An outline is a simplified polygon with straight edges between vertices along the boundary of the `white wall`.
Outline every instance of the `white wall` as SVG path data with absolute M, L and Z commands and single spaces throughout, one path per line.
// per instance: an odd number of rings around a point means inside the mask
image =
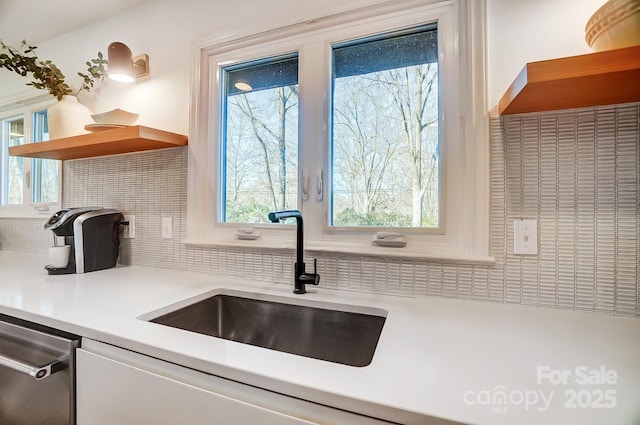
M 125 13 L 50 40 L 41 44 L 39 50 L 41 58 L 52 59 L 65 73 L 73 86 L 79 86 L 79 78 L 75 76 L 77 71 L 83 71 L 85 61 L 95 56 L 98 49 L 104 53 L 110 41 L 121 41 L 129 45 L 134 54 L 147 53 L 150 57 L 151 76 L 133 85 L 123 85 L 112 81 L 106 82 L 94 93 L 81 95 L 79 99 L 97 113 L 118 108 L 140 113 L 139 124 L 187 134 L 188 126 L 192 51 L 195 41 L 211 37 L 229 38 L 248 31 L 257 32 L 377 3 L 384 0 L 238 0 L 233 2 L 225 0 L 157 0 L 132 9 Z M 488 108 L 494 107 L 504 91 L 526 62 L 590 52 L 584 38 L 584 27 L 588 18 L 605 0 L 487 0 L 488 46 Z M 24 85 L 25 79 L 0 70 L 0 105 L 8 100 L 41 93 Z
M 50 40 L 39 45 L 38 53 L 41 58 L 53 60 L 67 76 L 72 86 L 79 87 L 79 77 L 74 77 L 78 71 L 84 71 L 84 62 L 95 56 L 98 50 L 106 54 L 106 48 L 112 41 L 122 41 L 130 47 L 134 55 L 144 53 L 149 55 L 151 72 L 149 77 L 132 85 L 125 85 L 112 81 L 105 82 L 97 92 L 78 96 L 81 102 L 97 113 L 117 108 L 140 113 L 139 124 L 187 134 L 189 108 L 192 50 L 196 41 L 211 37 L 229 38 L 249 31 L 258 32 L 381 2 L 383 0 L 272 0 L 268 1 L 260 0 L 157 0 L 132 9 L 128 12 Z M 22 97 L 37 95 L 44 92 L 24 86 L 25 79 L 0 69 L 0 104 Z
M 591 51 L 584 38 L 584 27 L 591 16 L 606 0 L 487 0 L 488 54 L 488 96 L 489 108 L 493 108 L 525 64 L 529 62 L 590 53 Z

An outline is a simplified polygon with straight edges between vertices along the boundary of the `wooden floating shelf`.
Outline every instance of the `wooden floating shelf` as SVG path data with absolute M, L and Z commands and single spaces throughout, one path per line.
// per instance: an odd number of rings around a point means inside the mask
M 557 59 L 528 63 L 508 89 L 499 102 L 499 113 L 502 115 L 565 109 L 640 101 L 640 45 L 625 48 Z
M 9 154 L 13 156 L 62 160 L 66 160 L 135 152 L 182 146 L 188 145 L 187 136 L 142 126 L 132 126 L 58 139 L 45 142 L 31 143 L 9 148 Z

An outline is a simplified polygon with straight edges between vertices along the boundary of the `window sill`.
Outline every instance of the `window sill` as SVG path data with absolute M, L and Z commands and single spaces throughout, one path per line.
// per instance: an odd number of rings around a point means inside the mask
M 47 219 L 56 211 L 60 209 L 60 204 L 51 204 L 47 205 L 47 209 L 40 211 L 32 207 L 20 205 L 12 206 L 4 206 L 0 207 L 0 218 L 40 219 Z
M 471 255 L 453 250 L 447 250 L 408 245 L 404 248 L 396 248 L 382 247 L 358 243 L 346 243 L 306 240 L 305 245 L 305 252 L 310 253 L 343 254 L 426 261 L 448 263 L 490 265 L 495 264 L 495 258 L 491 256 L 481 256 Z M 243 240 L 231 239 L 214 239 L 185 240 L 181 242 L 188 246 L 231 248 L 285 251 L 295 251 L 295 240 L 286 238 L 275 238 L 251 240 Z

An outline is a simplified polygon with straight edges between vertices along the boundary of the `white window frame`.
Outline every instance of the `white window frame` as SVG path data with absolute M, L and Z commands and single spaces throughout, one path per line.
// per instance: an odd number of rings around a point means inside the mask
M 295 232 L 292 226 L 276 224 L 252 225 L 263 233 L 259 240 L 246 241 L 235 239 L 236 229 L 247 225 L 217 222 L 217 208 L 220 197 L 218 189 L 220 117 L 220 68 L 226 65 L 295 51 L 299 51 L 300 117 L 299 129 L 300 137 L 298 172 L 300 185 L 304 169 L 309 171 L 309 198 L 302 202 L 300 187 L 298 191 L 300 208 L 305 218 L 305 250 L 312 251 L 387 256 L 476 263 L 490 263 L 494 261 L 489 252 L 489 167 L 488 116 L 486 103 L 485 22 L 485 0 L 426 1 L 422 0 L 401 0 L 335 15 L 262 33 L 205 40 L 195 45 L 189 152 L 187 244 L 295 249 Z M 330 118 L 331 44 L 424 24 L 437 21 L 438 32 L 441 152 L 441 233 L 437 234 L 400 229 L 394 229 L 408 234 L 410 243 L 404 248 L 384 248 L 371 245 L 372 231 L 346 231 L 329 228 L 327 218 L 329 198 L 326 193 L 320 203 L 313 195 L 315 182 L 322 169 L 324 193 L 331 186 L 328 181 L 329 165 Z
M 61 209 L 62 199 L 62 166 L 60 161 L 58 175 L 58 201 L 51 203 L 35 203 L 31 202 L 31 197 L 33 181 L 32 182 L 33 172 L 32 171 L 33 159 L 29 158 L 25 158 L 23 170 L 23 182 L 28 183 L 23 185 L 23 204 L 7 205 L 0 205 L 0 218 L 36 218 L 41 219 L 49 216 L 55 211 Z M 13 102 L 0 107 L 0 122 L 13 117 L 22 117 L 24 120 L 25 143 L 33 143 L 33 117 L 34 113 L 45 110 L 57 101 L 49 95 L 46 95 Z M 1 155 L 8 155 L 8 152 L 2 152 Z

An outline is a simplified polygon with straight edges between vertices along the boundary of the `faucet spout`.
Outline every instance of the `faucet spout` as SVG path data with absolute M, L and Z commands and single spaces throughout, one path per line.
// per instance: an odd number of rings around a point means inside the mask
M 287 210 L 283 211 L 270 212 L 268 217 L 271 222 L 276 223 L 283 219 L 290 218 L 296 218 L 296 262 L 294 268 L 295 275 L 294 278 L 294 293 L 298 294 L 302 294 L 306 293 L 306 284 L 319 285 L 320 276 L 316 272 L 316 260 L 314 260 L 314 273 L 307 273 L 305 270 L 305 264 L 303 260 L 304 250 L 304 242 L 303 219 L 302 213 L 298 210 Z

